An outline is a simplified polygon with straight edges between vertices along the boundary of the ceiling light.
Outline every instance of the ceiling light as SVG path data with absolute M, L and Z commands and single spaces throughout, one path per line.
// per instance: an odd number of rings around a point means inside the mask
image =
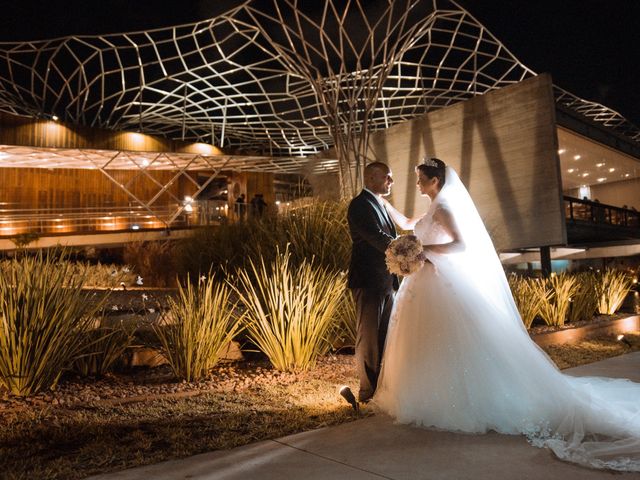
M 562 148 L 558 150 L 558 154 L 562 154 L 566 152 L 566 149 Z
M 615 170 L 615 168 L 611 167 L 613 168 L 609 168 L 609 172 L 614 172 Z
M 630 175 L 631 174 L 627 173 L 623 176 L 625 177 L 629 177 Z
M 60 118 L 56 115 L 53 115 L 52 118 L 52 120 L 57 122 L 59 119 Z
M 584 173 L 580 176 L 585 177 L 589 176 L 589 173 L 586 172 Z
M 606 179 L 606 177 L 600 177 L 602 178 L 598 178 L 597 181 L 600 182 L 604 182 Z
M 606 164 L 602 163 L 597 163 L 596 165 L 598 168 L 603 166 Z
M 571 168 L 567 170 L 569 174 L 570 173 L 572 173 L 577 169 Z
M 573 159 L 575 160 L 579 160 L 581 157 L 581 155 L 574 155 Z

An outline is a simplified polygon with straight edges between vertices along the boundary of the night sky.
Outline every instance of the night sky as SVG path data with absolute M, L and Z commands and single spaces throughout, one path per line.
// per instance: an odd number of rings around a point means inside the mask
M 458 0 L 462 5 L 494 34 L 522 62 L 535 71 L 551 73 L 555 84 L 583 98 L 601 103 L 619 112 L 636 125 L 640 125 L 640 0 Z M 0 41 L 33 40 L 76 34 L 109 33 L 163 27 L 212 17 L 234 4 L 234 0 L 183 0 L 179 1 L 139 0 L 4 0 L 0 20 Z

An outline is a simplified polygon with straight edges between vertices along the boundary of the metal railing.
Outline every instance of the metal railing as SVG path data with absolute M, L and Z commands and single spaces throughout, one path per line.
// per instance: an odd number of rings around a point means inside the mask
M 215 225 L 227 221 L 228 207 L 226 203 L 221 201 L 208 200 L 206 201 L 194 201 L 173 220 L 169 222 L 181 205 L 173 204 L 153 207 L 152 211 L 138 205 L 132 206 L 120 206 L 69 208 L 40 208 L 34 209 L 16 208 L 6 203 L 0 206 L 0 237 L 13 237 L 26 234 L 47 235 L 63 235 L 101 233 L 146 230 L 160 230 L 168 228 L 187 228 L 192 226 Z
M 607 225 L 631 228 L 640 228 L 640 214 L 637 210 L 608 205 L 593 201 L 564 196 L 565 217 L 568 222 Z

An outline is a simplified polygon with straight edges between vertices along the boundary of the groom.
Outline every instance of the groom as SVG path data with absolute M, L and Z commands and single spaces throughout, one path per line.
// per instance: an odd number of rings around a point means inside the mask
M 350 202 L 348 213 L 348 220 L 352 242 L 352 250 L 348 286 L 353 291 L 356 302 L 357 320 L 357 333 L 355 350 L 357 367 L 360 383 L 358 401 L 366 403 L 372 398 L 376 388 L 390 315 L 393 306 L 395 291 L 399 286 L 398 277 L 389 273 L 385 261 L 385 251 L 390 242 L 397 237 L 395 227 L 382 202 L 382 196 L 389 195 L 393 181 L 390 168 L 382 162 L 373 162 L 364 168 L 364 190 Z

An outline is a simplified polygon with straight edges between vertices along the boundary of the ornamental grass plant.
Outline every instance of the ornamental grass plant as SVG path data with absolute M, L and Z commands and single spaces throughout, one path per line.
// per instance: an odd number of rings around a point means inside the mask
M 279 251 L 285 250 L 288 244 L 291 255 L 291 261 L 296 265 L 313 259 L 313 263 L 336 271 L 345 270 L 349 264 L 351 247 L 350 237 L 347 220 L 347 203 L 313 200 L 289 211 L 279 216 L 277 228 L 280 237 L 276 243 Z
M 23 255 L 11 261 L 10 267 L 0 270 L 0 381 L 13 395 L 26 396 L 55 387 L 62 374 L 82 352 L 85 345 L 84 338 L 94 323 L 94 317 L 105 301 L 89 301 L 90 294 L 82 290 L 85 280 L 84 276 L 73 275 L 72 265 L 67 261 L 64 254 L 39 251 L 36 255 Z
M 295 372 L 303 371 L 313 367 L 318 357 L 327 353 L 331 347 L 331 334 L 335 326 L 337 312 L 344 296 L 345 284 L 344 274 L 322 267 L 314 266 L 312 260 L 303 259 L 299 266 L 294 266 L 291 261 L 291 253 L 287 249 L 283 254 L 277 255 L 273 262 L 267 264 L 262 258 L 258 264 L 251 261 L 248 268 L 239 270 L 234 287 L 246 309 L 245 325 L 250 341 L 267 356 L 272 365 L 280 371 Z
M 179 285 L 177 301 L 169 297 L 169 309 L 161 324 L 153 327 L 160 342 L 162 350 L 175 376 L 179 379 L 189 381 L 196 381 L 204 377 L 219 361 L 226 345 L 241 331 L 242 317 L 236 309 L 238 303 L 231 300 L 231 289 L 226 283 L 217 281 L 214 274 L 193 283 L 188 278 L 185 286 Z
M 589 272 L 581 272 L 574 275 L 577 281 L 575 293 L 571 299 L 571 305 L 568 314 L 568 322 L 573 323 L 583 320 L 587 320 L 592 318 L 596 311 L 598 306 L 598 296 L 595 289 L 595 278 L 593 274 Z
M 548 302 L 551 292 L 541 284 L 538 279 L 527 278 L 514 275 L 509 275 L 508 280 L 511 291 L 522 320 L 527 329 L 531 328 L 533 322 L 540 312 L 540 306 L 542 302 Z
M 73 371 L 84 377 L 101 377 L 106 373 L 112 370 L 115 365 L 122 359 L 127 349 L 131 347 L 134 341 L 135 336 L 133 328 L 128 328 L 121 324 L 114 327 L 102 326 L 88 330 L 82 340 L 84 344 L 81 350 L 83 353 L 74 360 L 72 366 Z
M 64 280 L 67 284 L 74 276 L 82 280 L 83 288 L 117 288 L 123 283 L 126 285 L 133 285 L 135 281 L 136 275 L 129 266 L 121 266 L 113 264 L 91 263 L 80 261 L 72 261 L 65 256 L 63 259 L 59 259 L 59 263 L 66 262 L 69 264 L 68 277 Z M 12 260 L 2 260 L 0 263 L 0 271 L 8 271 L 12 269 L 14 264 Z M 58 257 L 59 253 L 54 255 Z
M 351 289 L 345 288 L 341 302 L 337 312 L 338 320 L 335 325 L 332 344 L 334 348 L 355 347 L 357 331 L 357 316 L 355 299 Z
M 181 276 L 196 275 L 213 269 L 217 273 L 232 272 L 240 268 L 248 268 L 251 262 L 257 264 L 261 261 L 272 263 L 278 254 L 289 246 L 292 265 L 298 265 L 305 261 L 335 270 L 345 270 L 349 262 L 351 245 L 346 216 L 347 202 L 330 202 L 315 200 L 310 200 L 277 215 L 266 214 L 262 217 L 250 217 L 244 221 L 196 230 L 192 238 L 182 241 L 176 252 L 178 270 Z
M 572 298 L 578 290 L 578 282 L 576 277 L 564 273 L 559 275 L 553 275 L 547 279 L 538 279 L 535 285 L 536 295 L 540 303 L 539 314 L 548 326 L 563 326 L 567 320 Z
M 629 273 L 609 268 L 599 272 L 594 275 L 595 291 L 596 297 L 598 301 L 597 309 L 600 314 L 612 315 L 620 308 L 626 297 L 633 285 L 633 277 Z

